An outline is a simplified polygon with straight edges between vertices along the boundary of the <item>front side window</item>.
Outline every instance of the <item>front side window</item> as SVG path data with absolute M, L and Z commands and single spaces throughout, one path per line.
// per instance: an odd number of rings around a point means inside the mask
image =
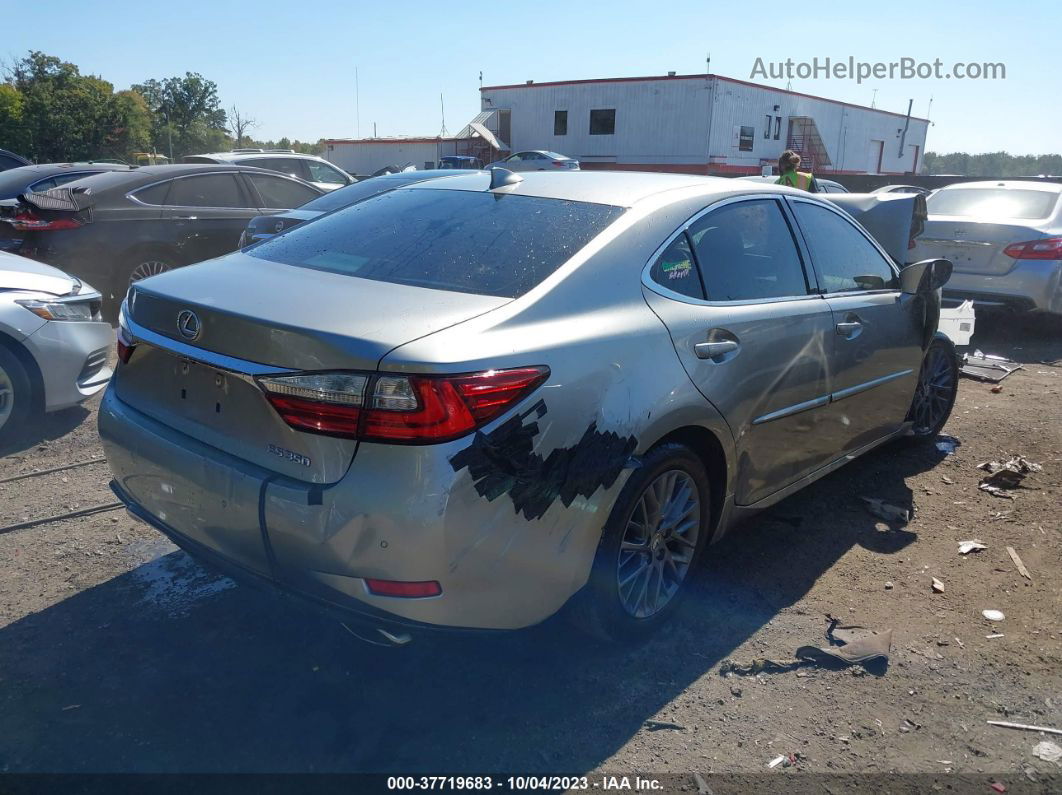
M 659 285 L 667 289 L 693 298 L 704 299 L 704 291 L 693 257 L 689 240 L 684 231 L 673 241 L 657 259 L 650 270 L 650 278 Z
M 241 208 L 249 206 L 242 196 L 239 184 L 233 173 L 192 176 L 174 180 L 167 203 L 172 206 L 215 208 Z M 142 201 L 141 195 L 137 194 Z
M 694 221 L 689 230 L 709 301 L 726 301 L 768 299 L 808 295 L 809 290 L 800 257 L 789 226 L 777 201 L 766 199 L 731 203 L 709 213 Z
M 252 255 L 266 260 L 384 282 L 443 290 L 514 298 L 524 294 L 561 266 L 622 214 L 624 209 L 608 205 L 525 196 L 438 189 L 408 188 L 385 193 L 340 210 L 254 247 Z
M 276 209 L 291 209 L 302 205 L 318 196 L 318 192 L 303 184 L 298 183 L 293 180 L 261 174 L 246 174 L 257 189 L 261 199 L 263 208 Z
M 613 135 L 615 132 L 615 109 L 595 109 L 590 111 L 590 116 L 589 135 Z
M 343 185 L 348 184 L 348 180 L 335 168 L 327 164 L 317 161 L 309 160 L 304 161 L 309 171 L 310 181 L 328 184 L 332 184 Z M 426 168 L 431 168 L 434 166 L 426 164 Z
M 890 263 L 854 224 L 838 213 L 824 207 L 802 201 L 794 203 L 794 210 L 810 250 L 823 292 L 830 293 L 890 289 L 896 287 L 896 275 Z
M 554 120 L 554 136 L 565 136 L 567 133 L 567 110 L 559 110 L 555 111 Z

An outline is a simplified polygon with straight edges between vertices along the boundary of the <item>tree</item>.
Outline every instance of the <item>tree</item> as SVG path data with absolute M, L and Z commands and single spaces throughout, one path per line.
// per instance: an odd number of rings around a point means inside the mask
M 207 151 L 215 151 L 227 145 L 227 116 L 218 99 L 216 84 L 196 73 L 189 72 L 183 77 L 173 77 L 160 80 L 151 79 L 131 87 L 143 96 L 154 117 L 152 140 L 157 150 L 169 153 L 171 140 L 175 157 Z
M 229 118 L 229 130 L 235 140 L 235 147 L 240 148 L 247 131 L 258 126 L 258 122 L 253 118 L 242 114 L 237 107 L 233 104 Z
M 7 83 L 0 83 L 0 148 L 20 153 L 29 151 L 24 118 L 24 99 L 21 93 L 14 85 Z

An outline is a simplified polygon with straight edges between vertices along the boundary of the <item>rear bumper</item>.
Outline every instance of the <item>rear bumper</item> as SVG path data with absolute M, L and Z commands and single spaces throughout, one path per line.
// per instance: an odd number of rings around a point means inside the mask
M 346 611 L 411 626 L 501 630 L 531 626 L 553 615 L 587 580 L 603 519 L 591 505 L 573 506 L 532 522 L 516 514 L 509 498 L 488 501 L 478 494 L 466 469 L 458 476 L 448 458 L 469 445 L 470 440 L 418 447 L 362 443 L 350 470 L 337 484 L 317 485 L 295 480 L 230 455 L 144 415 L 118 398 L 113 387 L 104 397 L 99 410 L 99 431 L 119 496 L 134 513 L 197 555 Z M 443 594 L 430 598 L 392 598 L 369 593 L 365 578 L 404 581 L 439 581 Z M 599 494 L 611 504 L 615 491 Z
M 969 299 L 974 300 L 975 306 L 1011 308 L 1026 311 L 1033 310 L 1057 313 L 1062 313 L 1062 260 L 1018 260 L 1012 270 L 1002 275 L 992 275 L 955 271 L 943 291 L 945 300 L 954 302 Z
M 54 411 L 76 405 L 101 391 L 111 378 L 112 370 L 106 363 L 114 341 L 114 333 L 109 324 L 102 322 L 52 322 L 46 323 L 25 339 L 22 343 L 35 359 L 43 379 L 45 411 Z

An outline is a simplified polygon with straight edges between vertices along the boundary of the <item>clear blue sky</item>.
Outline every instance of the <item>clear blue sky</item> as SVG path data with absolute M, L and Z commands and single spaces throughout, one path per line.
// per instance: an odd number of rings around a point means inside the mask
M 1005 63 L 1005 81 L 952 80 L 793 80 L 793 90 L 869 105 L 876 92 L 876 106 L 904 113 L 911 97 L 916 116 L 924 116 L 933 97 L 929 150 L 1034 154 L 1062 151 L 1062 104 L 1057 101 L 1062 4 L 1054 0 L 1011 3 L 967 2 L 785 3 L 633 2 L 581 3 L 325 2 L 187 2 L 175 4 L 50 0 L 21 4 L 0 39 L 0 55 L 7 64 L 32 48 L 56 55 L 123 88 L 139 81 L 195 71 L 216 82 L 225 107 L 235 104 L 261 123 L 253 133 L 258 138 L 350 137 L 355 133 L 354 68 L 360 77 L 360 134 L 399 135 L 436 135 L 440 130 L 439 93 L 445 96 L 447 128 L 454 133 L 478 111 L 478 74 L 482 69 L 485 84 L 658 74 L 703 72 L 709 50 L 712 72 L 748 80 L 756 59 L 810 61 L 812 57 L 890 62 L 907 55 L 920 61 Z M 786 32 L 789 18 L 796 24 L 795 32 Z

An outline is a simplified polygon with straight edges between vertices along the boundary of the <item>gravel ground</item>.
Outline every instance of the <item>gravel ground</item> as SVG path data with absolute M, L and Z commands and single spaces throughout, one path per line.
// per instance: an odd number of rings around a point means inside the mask
M 896 443 L 869 454 L 749 522 L 711 550 L 686 610 L 669 629 L 637 648 L 611 648 L 589 644 L 559 621 L 513 635 L 419 640 L 402 650 L 368 646 L 351 636 L 336 619 L 290 598 L 244 587 L 202 569 L 156 533 L 117 510 L 0 533 L 0 771 L 93 772 L 254 771 L 491 772 L 674 774 L 676 784 L 698 792 L 693 774 L 748 773 L 783 785 L 810 780 L 808 773 L 922 773 L 945 789 L 994 779 L 1008 787 L 1060 791 L 1059 767 L 1032 756 L 1033 747 L 1047 736 L 986 725 L 992 719 L 1062 727 L 1062 639 L 1060 486 L 1062 478 L 1062 368 L 1041 363 L 1062 357 L 1062 328 L 1044 321 L 983 317 L 975 345 L 1026 363 L 995 394 L 989 385 L 964 379 L 947 433 L 962 442 L 954 454 Z M 0 458 L 0 480 L 78 461 L 86 466 L 0 484 L 0 527 L 112 502 L 91 403 L 51 417 L 32 443 Z M 888 669 L 826 669 L 809 666 L 755 676 L 721 676 L 720 662 L 789 658 L 803 644 L 824 645 L 828 618 L 894 632 Z M 979 463 L 1013 453 L 1044 465 L 1012 501 L 978 491 Z M 914 508 L 907 527 L 889 526 L 864 509 L 863 494 Z M 976 537 L 988 546 L 980 552 L 960 556 L 957 542 Z M 1022 578 L 1005 547 L 1013 546 L 1032 576 Z M 767 762 L 784 753 L 797 761 L 768 770 Z M 1002 609 L 1006 620 L 991 624 L 980 613 Z

